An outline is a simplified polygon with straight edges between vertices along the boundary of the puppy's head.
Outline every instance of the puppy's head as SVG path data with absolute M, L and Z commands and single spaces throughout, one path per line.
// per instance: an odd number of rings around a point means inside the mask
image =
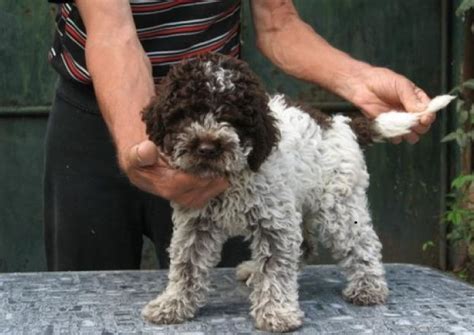
M 170 159 L 173 166 L 186 172 L 204 176 L 226 175 L 247 168 L 257 171 L 278 141 L 279 133 L 267 104 L 268 98 L 259 80 L 246 63 L 231 57 L 215 54 L 207 54 L 196 59 L 185 61 L 173 67 L 157 88 L 157 96 L 143 112 L 143 117 L 149 137 Z

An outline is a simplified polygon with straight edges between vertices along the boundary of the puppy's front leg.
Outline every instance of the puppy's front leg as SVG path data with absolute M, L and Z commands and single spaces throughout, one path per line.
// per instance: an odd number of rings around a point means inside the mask
M 294 215 L 287 216 L 279 210 L 272 219 L 261 220 L 254 228 L 253 234 L 252 249 L 255 271 L 250 279 L 253 290 L 250 296 L 251 304 L 251 315 L 255 318 L 256 327 L 262 330 L 277 332 L 285 332 L 301 327 L 303 314 L 299 307 L 297 277 L 302 236 L 298 221 Z
M 206 218 L 198 218 L 183 222 L 174 221 L 175 227 L 170 247 L 170 261 L 169 282 L 165 291 L 145 307 L 142 312 L 143 317 L 149 321 L 159 324 L 165 324 L 180 323 L 193 317 L 197 309 L 205 303 L 209 285 L 209 271 L 212 267 L 216 266 L 220 259 L 222 246 L 225 239 L 224 235 L 213 222 Z

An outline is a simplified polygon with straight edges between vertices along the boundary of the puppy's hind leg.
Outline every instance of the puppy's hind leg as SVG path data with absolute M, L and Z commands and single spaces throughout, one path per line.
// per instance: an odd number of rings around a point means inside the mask
M 343 295 L 346 300 L 358 305 L 371 305 L 385 303 L 388 295 L 388 290 L 384 275 L 381 252 L 382 246 L 372 226 L 371 220 L 367 205 L 367 199 L 364 187 L 357 186 L 349 196 L 338 196 L 336 192 L 323 195 L 322 205 L 315 219 L 318 225 L 320 238 L 323 244 L 331 250 L 334 257 L 339 260 L 348 280 L 348 285 L 343 291 Z
M 179 323 L 193 317 L 198 307 L 202 306 L 206 300 L 209 284 L 209 270 L 219 262 L 222 248 L 225 237 L 212 221 L 204 218 L 198 218 L 183 222 L 176 222 L 170 247 L 170 259 L 169 282 L 165 291 L 145 307 L 142 312 L 143 317 L 152 323 L 163 324 Z

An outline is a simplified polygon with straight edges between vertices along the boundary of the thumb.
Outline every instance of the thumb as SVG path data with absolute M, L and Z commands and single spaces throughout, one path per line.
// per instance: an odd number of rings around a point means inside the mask
M 147 140 L 131 147 L 129 151 L 129 161 L 131 166 L 136 167 L 145 167 L 155 165 L 158 159 L 158 151 L 156 145 L 152 142 Z
M 406 112 L 414 113 L 421 112 L 425 110 L 430 100 L 426 93 L 409 80 L 404 79 L 398 87 L 398 93 L 400 101 L 404 108 Z

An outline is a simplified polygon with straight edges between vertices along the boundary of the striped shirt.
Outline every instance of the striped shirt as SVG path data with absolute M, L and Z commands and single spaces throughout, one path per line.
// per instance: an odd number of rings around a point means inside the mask
M 192 58 L 197 55 L 209 52 L 218 52 L 229 55 L 238 56 L 240 51 L 240 0 L 212 0 L 202 1 L 180 0 L 163 0 L 159 1 L 143 0 L 131 0 L 130 4 L 139 39 L 151 62 L 155 81 L 166 74 L 170 66 L 186 58 Z M 59 8 L 56 20 L 57 27 L 53 45 L 49 53 L 49 61 L 58 73 L 62 76 L 84 84 L 91 84 L 91 78 L 86 66 L 84 52 L 87 36 L 86 31 L 77 9 L 73 3 L 62 3 Z M 56 1 L 50 0 L 50 2 L 69 2 L 62 0 Z

